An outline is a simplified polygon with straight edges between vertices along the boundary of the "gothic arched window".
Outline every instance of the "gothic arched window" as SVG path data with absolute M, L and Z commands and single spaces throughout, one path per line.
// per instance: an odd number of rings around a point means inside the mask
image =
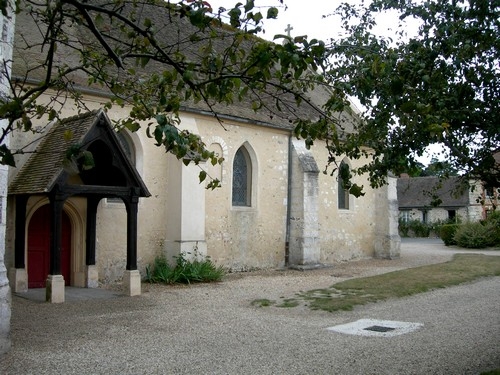
M 343 161 L 338 168 L 338 209 L 349 209 L 349 185 L 348 187 L 349 182 L 348 180 L 350 173 L 349 165 Z
M 252 167 L 250 158 L 248 153 L 243 146 L 236 152 L 233 164 L 232 193 L 232 206 L 251 206 L 251 185 Z

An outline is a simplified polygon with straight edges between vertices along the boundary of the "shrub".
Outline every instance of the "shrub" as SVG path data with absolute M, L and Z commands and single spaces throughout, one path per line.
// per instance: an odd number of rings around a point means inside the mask
M 426 223 L 416 220 L 410 222 L 410 228 L 414 233 L 416 238 L 417 237 L 429 237 L 430 231 L 431 230 L 430 226 Z
M 405 221 L 401 219 L 399 219 L 399 233 L 401 237 L 409 237 L 409 227 L 408 222 Z
M 459 225 L 457 224 L 443 224 L 445 225 L 441 225 L 439 232 L 439 236 L 443 241 L 446 246 L 456 245 L 456 242 L 454 237 L 456 232 Z
M 405 223 L 403 220 L 399 220 L 399 232 L 402 237 L 429 237 L 430 233 L 433 228 L 432 224 L 425 223 L 418 220 L 411 220 Z
M 222 266 L 217 266 L 207 257 L 200 259 L 196 253 L 193 261 L 186 259 L 186 254 L 182 253 L 176 259 L 176 263 L 175 267 L 170 266 L 168 262 L 164 256 L 157 257 L 152 265 L 146 266 L 146 280 L 152 283 L 159 283 L 172 284 L 181 283 L 188 284 L 192 283 L 209 282 L 221 281 L 225 274 L 225 272 Z
M 500 211 L 493 211 L 493 212 L 489 214 L 487 219 L 485 221 L 485 225 L 490 227 L 492 231 L 491 235 L 493 238 L 493 243 L 492 245 L 500 246 Z
M 494 246 L 497 240 L 497 234 L 498 228 L 496 228 L 490 223 L 483 224 L 479 222 L 475 222 L 473 223 L 466 223 L 459 226 L 456 231 L 454 238 L 458 246 L 466 248 L 486 248 L 484 247 Z

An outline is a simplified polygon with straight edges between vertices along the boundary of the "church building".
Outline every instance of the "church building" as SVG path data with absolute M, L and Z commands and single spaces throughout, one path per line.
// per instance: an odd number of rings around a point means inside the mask
M 140 283 L 146 267 L 163 254 L 170 260 L 182 253 L 188 257 L 209 256 L 214 263 L 233 271 L 291 267 L 307 269 L 365 257 L 395 258 L 399 256 L 398 211 L 395 179 L 390 178 L 387 186 L 372 190 L 366 176 L 355 176 L 353 182 L 364 186 L 367 194 L 357 199 L 345 190 L 337 172 L 332 175 L 323 173 L 329 157 L 324 142 L 318 141 L 309 149 L 293 135 L 293 124 L 247 108 L 241 103 L 216 107 L 218 119 L 203 107 L 186 103 L 182 110 L 180 127 L 200 136 L 209 149 L 223 158 L 222 164 L 201 163 L 187 165 L 155 144 L 142 128 L 138 132 L 114 131 L 113 121 L 128 117 L 129 108 L 116 106 L 106 111 L 107 93 L 81 84 L 81 94 L 89 111 L 83 112 L 71 105 L 62 106 L 60 121 L 39 120 L 33 133 L 15 132 L 11 140 L 11 147 L 16 150 L 29 145 L 24 154 L 16 157 L 17 167 L 11 170 L 9 185 L 6 260 L 12 291 L 20 292 L 32 287 L 47 287 L 47 301 L 64 302 L 64 285 L 90 288 L 105 284 L 122 282 L 128 295 L 140 295 Z M 23 53 L 22 42 L 31 31 L 29 23 L 19 14 L 16 33 L 17 57 Z M 197 178 L 201 169 L 210 177 L 220 179 L 221 187 L 211 190 Z M 344 168 L 358 168 L 364 160 L 342 160 Z M 88 170 L 85 165 L 85 156 L 91 153 L 96 165 Z M 76 145 L 80 153 L 68 161 L 67 151 Z M 23 77 L 22 64 L 17 65 L 14 57 L 14 74 Z M 40 99 L 48 103 L 54 93 L 48 93 Z M 354 121 L 351 114 L 340 114 L 348 121 Z

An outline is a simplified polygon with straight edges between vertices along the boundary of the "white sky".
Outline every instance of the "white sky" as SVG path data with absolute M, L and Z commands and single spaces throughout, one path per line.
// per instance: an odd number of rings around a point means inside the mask
M 324 0 L 285 0 L 283 5 L 277 0 L 254 0 L 255 8 L 261 7 L 260 11 L 265 17 L 267 12 L 267 7 L 274 6 L 280 10 L 277 19 L 264 19 L 264 24 L 265 34 L 260 35 L 266 39 L 272 40 L 274 35 L 279 34 L 286 34 L 286 30 L 289 24 L 293 29 L 290 36 L 300 36 L 307 35 L 309 40 L 314 38 L 324 40 L 337 37 L 342 30 L 339 19 L 332 17 L 323 18 L 323 16 L 332 13 L 338 5 L 344 2 L 352 4 L 358 4 L 363 0 L 336 0 L 332 1 Z M 216 13 L 219 7 L 230 9 L 238 2 L 245 3 L 247 0 L 207 0 Z M 394 18 L 389 15 L 379 19 L 380 27 L 386 29 L 392 26 L 397 26 Z M 392 32 L 384 30 L 379 32 L 387 35 Z

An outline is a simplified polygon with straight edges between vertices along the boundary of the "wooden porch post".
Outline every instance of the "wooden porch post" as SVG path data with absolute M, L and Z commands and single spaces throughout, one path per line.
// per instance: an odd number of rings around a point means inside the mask
M 61 254 L 62 220 L 62 214 L 65 198 L 55 192 L 54 194 L 51 194 L 49 198 L 50 202 L 50 254 L 49 273 L 46 284 L 46 301 L 53 303 L 62 303 L 65 299 L 65 282 L 61 272 Z
M 21 269 L 25 269 L 25 246 L 26 224 L 26 208 L 28 196 L 24 195 L 16 195 L 16 206 L 15 229 L 15 268 Z
M 127 216 L 127 257 L 126 270 L 137 270 L 137 224 L 138 202 L 138 197 L 132 197 L 130 201 L 126 202 Z
M 127 211 L 127 255 L 126 270 L 124 276 L 124 283 L 127 295 L 132 296 L 141 294 L 141 279 L 139 271 L 137 269 L 137 226 L 138 200 L 138 193 L 135 188 L 132 188 L 132 192 L 131 196 L 124 200 Z
M 98 274 L 96 266 L 96 218 L 98 205 L 101 198 L 91 197 L 87 197 L 87 208 L 86 231 L 86 288 L 98 288 Z
M 14 252 L 14 267 L 9 270 L 9 275 L 12 291 L 17 293 L 22 292 L 26 292 L 28 288 L 28 277 L 25 264 L 26 264 L 25 254 L 26 240 L 25 241 L 26 233 L 26 210 L 27 202 L 29 197 L 26 195 L 17 195 L 16 198 L 15 229 Z

